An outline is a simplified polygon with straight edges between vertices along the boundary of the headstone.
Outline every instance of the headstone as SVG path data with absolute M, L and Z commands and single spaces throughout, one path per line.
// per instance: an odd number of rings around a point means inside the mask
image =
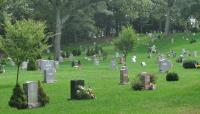
M 114 57 L 113 57 L 111 62 L 111 66 L 113 70 L 117 69 L 116 61 Z
M 132 59 L 132 63 L 136 63 L 136 56 L 133 56 Z
M 174 44 L 174 38 L 172 38 L 171 41 L 172 44 Z
M 33 81 L 27 81 L 27 82 L 23 84 L 23 88 L 25 92 L 25 94 L 27 98 L 28 107 L 30 108 L 34 108 L 40 106 L 38 99 L 38 83 Z
M 184 57 L 187 56 L 187 52 L 186 49 L 183 48 L 182 50 L 182 54 Z
M 168 72 L 172 66 L 172 63 L 168 60 L 164 59 L 163 61 L 160 61 L 159 66 L 160 72 Z
M 59 61 L 54 61 L 54 68 L 58 69 L 59 67 Z
M 197 51 L 194 51 L 193 54 L 194 57 L 197 57 Z
M 3 64 L 2 66 L 0 63 L 0 73 L 5 73 L 5 69 Z
M 64 62 L 64 59 L 61 55 L 59 58 L 59 62 Z
M 128 70 L 127 66 L 122 66 L 120 70 L 120 84 L 127 84 L 129 80 L 128 75 Z
M 146 73 L 147 72 L 143 72 L 141 73 L 140 74 L 141 79 L 140 77 L 141 80 L 142 78 L 142 84 L 144 85 L 144 89 L 147 90 L 154 90 L 155 89 L 155 85 L 152 83 L 151 82 L 151 78 L 150 74 Z
M 55 69 L 48 69 L 44 70 L 44 83 L 54 83 L 55 81 Z
M 74 59 L 74 57 L 72 53 L 70 53 L 69 60 L 69 61 L 73 61 Z
M 21 68 L 24 70 L 26 70 L 28 65 L 28 62 L 24 61 L 23 60 Z
M 54 60 L 40 60 L 39 65 L 41 70 L 43 71 L 47 69 L 55 69 L 55 64 Z
M 125 65 L 125 60 L 124 56 L 121 56 L 120 59 L 120 64 Z
M 150 51 L 147 58 L 152 58 L 152 53 Z
M 71 99 L 78 99 L 77 94 L 77 90 L 79 89 L 79 85 L 80 86 L 84 87 L 84 80 L 71 80 Z
M 146 66 L 146 63 L 145 62 L 141 62 L 141 66 L 144 67 Z
M 173 49 L 171 52 L 172 57 L 175 58 L 176 57 L 176 53 Z

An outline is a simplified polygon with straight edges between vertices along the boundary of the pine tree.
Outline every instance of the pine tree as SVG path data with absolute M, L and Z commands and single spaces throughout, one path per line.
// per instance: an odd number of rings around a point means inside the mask
M 25 95 L 23 90 L 18 83 L 17 83 L 14 88 L 13 90 L 13 94 L 10 99 L 9 104 L 11 107 L 15 107 L 19 109 L 23 109 L 27 108 L 27 99 Z

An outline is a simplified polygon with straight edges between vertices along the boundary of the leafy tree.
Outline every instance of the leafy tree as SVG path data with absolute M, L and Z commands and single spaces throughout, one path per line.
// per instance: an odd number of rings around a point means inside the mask
M 26 59 L 34 58 L 41 53 L 48 47 L 47 42 L 46 44 L 47 39 L 45 39 L 45 33 L 44 35 L 45 29 L 45 24 L 42 22 L 38 22 L 31 20 L 21 20 L 23 21 L 18 21 L 14 24 L 8 23 L 6 23 L 5 27 L 6 35 L 5 33 L 5 38 L 2 39 L 3 50 L 11 57 L 16 64 L 17 66 L 17 76 L 16 83 L 18 83 L 19 73 L 19 69 L 22 62 L 28 60 Z
M 64 25 L 69 22 L 73 19 L 73 17 L 79 16 L 81 19 L 83 14 L 88 16 L 88 18 L 91 18 L 97 10 L 98 11 L 104 11 L 106 6 L 105 2 L 104 1 L 106 0 L 41 0 L 34 0 L 42 4 L 47 5 L 49 5 L 45 7 L 51 12 L 52 10 L 52 14 L 54 17 L 54 21 L 55 37 L 53 43 L 54 41 L 54 58 L 55 60 L 59 60 L 61 53 L 61 38 L 62 32 L 65 26 Z
M 121 32 L 120 32 L 118 37 L 115 41 L 114 44 L 116 49 L 120 51 L 124 54 L 125 54 L 125 59 L 127 55 L 127 54 L 132 51 L 133 51 L 136 46 L 136 39 L 137 41 L 136 36 L 137 38 L 135 31 L 131 28 L 133 27 L 127 26 L 129 27 L 123 27 Z

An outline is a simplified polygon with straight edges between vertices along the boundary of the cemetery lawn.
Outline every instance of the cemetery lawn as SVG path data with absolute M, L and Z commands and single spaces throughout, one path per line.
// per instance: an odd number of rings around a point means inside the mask
M 106 61 L 101 62 L 99 66 L 95 66 L 92 61 L 83 61 L 83 57 L 79 57 L 82 63 L 81 69 L 76 69 L 72 68 L 69 62 L 61 63 L 60 68 L 57 70 L 56 77 L 57 82 L 53 84 L 43 84 L 44 89 L 50 98 L 50 103 L 44 107 L 32 109 L 19 110 L 9 107 L 8 102 L 12 93 L 12 90 L 16 81 L 16 67 L 6 66 L 6 73 L 0 75 L 0 114 L 195 114 L 200 113 L 200 69 L 183 69 L 182 65 L 175 62 L 176 58 L 169 58 L 173 63 L 173 67 L 170 71 L 178 73 L 180 78 L 179 82 L 167 82 L 165 78 L 166 74 L 158 72 L 157 56 L 154 54 L 152 59 L 148 59 L 147 48 L 146 50 L 145 42 L 147 42 L 147 38 L 143 38 L 139 42 L 135 55 L 137 55 L 137 64 L 132 64 L 130 59 L 133 54 L 129 54 L 128 59 L 129 77 L 131 82 L 137 74 L 144 71 L 156 74 L 157 78 L 156 86 L 158 87 L 153 91 L 133 91 L 130 85 L 119 85 L 119 70 L 111 70 L 110 60 L 114 54 L 113 47 L 110 45 L 105 45 L 104 49 L 108 51 L 109 55 Z M 191 44 L 187 41 L 182 39 L 182 36 L 187 37 L 187 34 L 174 34 L 175 43 L 171 44 L 171 39 L 161 39 L 155 43 L 158 46 L 161 52 L 166 54 L 170 49 L 174 49 L 180 56 L 182 48 L 198 51 L 198 58 L 188 58 L 191 59 L 200 60 L 200 38 L 197 38 L 197 43 Z M 93 88 L 97 98 L 93 100 L 68 100 L 70 97 L 70 81 L 75 79 L 81 79 L 85 80 L 85 86 Z M 21 70 L 19 79 L 21 86 L 25 81 L 32 80 L 36 81 L 39 80 L 43 81 L 43 73 L 40 71 L 29 72 Z M 146 67 L 141 67 L 140 62 L 145 61 L 147 65 Z

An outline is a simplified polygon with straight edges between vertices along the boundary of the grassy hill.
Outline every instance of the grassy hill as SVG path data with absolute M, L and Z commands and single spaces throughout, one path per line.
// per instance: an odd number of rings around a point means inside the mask
M 8 102 L 15 84 L 16 74 L 16 68 L 8 65 L 6 67 L 6 73 L 0 75 L 0 114 L 71 114 L 196 114 L 200 113 L 200 73 L 199 69 L 195 69 L 189 70 L 183 69 L 182 65 L 175 62 L 176 58 L 169 58 L 173 63 L 173 68 L 170 70 L 178 73 L 180 77 L 180 81 L 176 82 L 167 82 L 165 79 L 166 73 L 159 73 L 157 61 L 157 56 L 155 55 L 150 59 L 146 58 L 148 57 L 146 42 L 147 44 L 150 38 L 144 37 L 140 39 L 135 53 L 130 53 L 127 59 L 127 64 L 129 71 L 129 77 L 131 82 L 137 74 L 143 71 L 156 74 L 157 77 L 156 90 L 152 91 L 133 91 L 130 86 L 130 84 L 126 85 L 119 85 L 119 70 L 113 70 L 112 71 L 110 61 L 114 53 L 114 49 L 112 45 L 107 45 L 103 47 L 107 51 L 109 55 L 106 61 L 101 61 L 100 66 L 95 66 L 92 61 L 84 61 L 83 57 L 78 57 L 81 59 L 82 63 L 81 69 L 77 69 L 71 68 L 70 62 L 65 62 L 60 64 L 60 68 L 57 70 L 56 77 L 57 82 L 53 84 L 44 84 L 44 89 L 50 98 L 50 103 L 43 108 L 39 108 L 23 110 L 19 110 L 8 107 Z M 159 49 L 161 53 L 165 54 L 172 49 L 177 52 L 177 56 L 181 54 L 182 48 L 198 51 L 198 58 L 188 57 L 190 59 L 200 60 L 200 35 L 198 34 L 195 36 L 197 39 L 197 43 L 190 44 L 188 40 L 183 39 L 183 37 L 188 38 L 194 37 L 194 36 L 187 34 L 175 34 L 173 36 L 175 43 L 171 45 L 171 39 L 167 38 L 158 39 L 155 44 Z M 94 89 L 97 98 L 93 100 L 82 100 L 78 101 L 74 100 L 69 101 L 66 99 L 70 98 L 70 79 L 84 79 L 86 87 L 90 86 Z M 43 80 L 43 73 L 40 71 L 29 72 L 21 70 L 19 79 L 21 84 L 29 80 Z M 131 64 L 131 55 L 137 55 L 137 64 Z M 147 67 L 142 67 L 139 63 L 144 60 L 147 64 Z

